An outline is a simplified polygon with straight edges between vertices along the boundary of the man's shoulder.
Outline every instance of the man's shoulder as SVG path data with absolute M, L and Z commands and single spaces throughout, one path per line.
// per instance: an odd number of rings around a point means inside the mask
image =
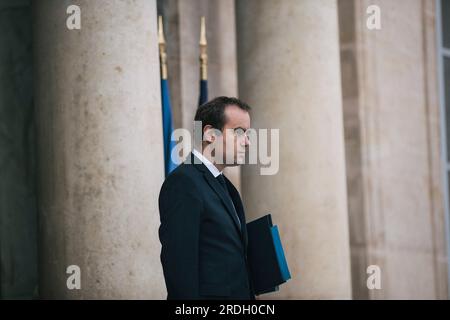
M 172 179 L 182 177 L 189 177 L 196 178 L 200 176 L 201 174 L 200 169 L 199 171 L 196 167 L 195 169 L 195 164 L 191 164 L 187 159 L 176 168 L 168 175 L 167 179 L 172 178 Z
M 182 184 L 186 186 L 196 184 L 200 180 L 202 175 L 200 170 L 196 169 L 194 165 L 187 162 L 183 162 L 168 175 L 165 180 L 163 184 L 163 188 L 175 184 Z

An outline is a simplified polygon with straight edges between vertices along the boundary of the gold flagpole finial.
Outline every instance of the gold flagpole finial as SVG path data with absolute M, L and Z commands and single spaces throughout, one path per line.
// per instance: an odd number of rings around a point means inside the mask
M 201 80 L 207 80 L 207 58 L 208 60 L 207 51 L 207 44 L 206 33 L 205 18 L 203 15 L 201 18 L 200 40 L 199 45 L 200 43 L 200 72 Z
M 201 18 L 201 22 L 200 39 L 200 45 L 202 45 L 206 46 L 207 44 L 206 35 L 205 18 L 203 15 Z
M 163 23 L 162 16 L 159 16 L 158 19 L 158 40 L 159 44 L 165 44 L 165 41 L 163 27 Z
M 161 74 L 161 78 L 163 79 L 167 79 L 167 62 L 166 45 L 163 28 L 163 23 L 162 16 L 158 16 L 158 36 L 159 52 L 160 58 Z

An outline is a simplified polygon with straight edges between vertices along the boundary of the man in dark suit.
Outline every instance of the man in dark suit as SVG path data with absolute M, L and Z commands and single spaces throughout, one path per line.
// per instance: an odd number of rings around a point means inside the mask
M 201 150 L 194 149 L 185 161 L 167 177 L 161 189 L 159 197 L 160 223 L 159 235 L 162 246 L 161 259 L 169 299 L 255 299 L 250 278 L 247 260 L 247 235 L 245 214 L 239 193 L 233 185 L 221 172 L 227 166 L 233 166 L 243 163 L 249 142 L 246 131 L 250 128 L 249 106 L 236 98 L 219 97 L 198 107 L 194 120 L 202 122 L 203 140 Z

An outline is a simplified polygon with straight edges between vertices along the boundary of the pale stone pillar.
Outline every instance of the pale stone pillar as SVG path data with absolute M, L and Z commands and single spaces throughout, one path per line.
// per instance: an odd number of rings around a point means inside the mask
M 263 296 L 273 298 L 351 298 L 351 288 L 344 152 L 338 29 L 336 1 L 298 0 L 270 1 L 249 0 L 236 2 L 237 18 L 239 87 L 239 95 L 252 106 L 252 127 L 280 129 L 280 165 L 278 174 L 262 177 L 257 166 L 245 166 L 242 171 L 242 190 L 247 213 L 254 219 L 270 212 L 279 227 L 292 278 L 279 292 Z
M 445 115 L 440 113 L 438 85 L 439 64 L 437 51 L 436 6 L 437 1 L 339 0 L 339 9 L 344 113 L 350 229 L 350 240 L 354 299 L 448 299 L 448 267 L 446 233 L 446 221 L 443 197 L 446 191 L 444 187 L 445 162 L 442 158 L 440 131 L 440 122 Z M 369 265 L 378 265 L 381 272 L 381 290 L 369 290 L 366 285 L 367 277 L 366 270 Z M 377 5 L 381 13 L 381 30 L 369 30 L 366 25 L 368 17 L 367 7 Z
M 157 203 L 158 192 L 163 180 L 163 157 L 159 71 L 156 30 L 156 2 L 151 0 L 124 1 L 116 0 L 81 0 L 77 2 L 81 9 L 81 30 L 68 30 L 66 23 L 68 2 L 58 0 L 34 1 L 35 57 L 35 90 L 39 151 L 40 292 L 42 298 L 165 298 L 166 294 L 159 256 L 160 248 L 158 237 L 159 217 Z M 71 264 L 81 268 L 81 290 L 68 290 L 66 269 Z

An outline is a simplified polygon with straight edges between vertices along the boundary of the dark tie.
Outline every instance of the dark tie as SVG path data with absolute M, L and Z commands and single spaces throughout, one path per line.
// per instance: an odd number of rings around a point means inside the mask
M 236 209 L 233 202 L 231 197 L 228 191 L 228 190 L 225 179 L 223 175 L 224 174 L 219 174 L 216 178 L 222 186 L 224 189 L 230 201 L 233 206 L 234 212 L 238 221 L 239 221 L 239 227 L 241 227 L 241 223 L 236 211 Z

